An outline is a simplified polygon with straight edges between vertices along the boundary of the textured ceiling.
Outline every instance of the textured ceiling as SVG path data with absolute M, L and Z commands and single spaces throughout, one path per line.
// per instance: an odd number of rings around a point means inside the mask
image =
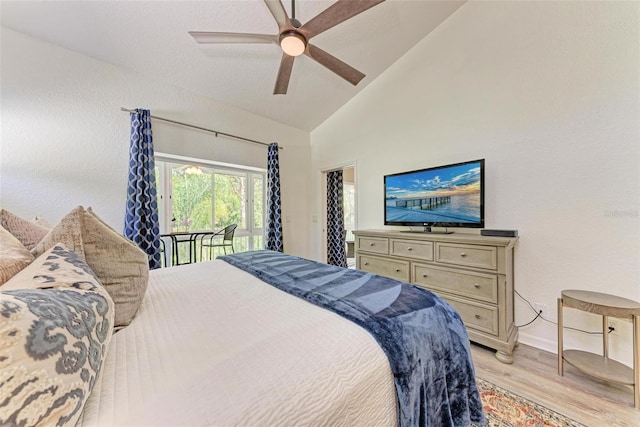
M 356 88 L 306 56 L 296 57 L 287 95 L 272 95 L 281 56 L 279 46 L 272 44 L 242 45 L 199 45 L 188 35 L 187 31 L 208 31 L 276 34 L 279 28 L 262 0 L 164 1 L 1 1 L 0 12 L 2 26 L 153 78 L 213 99 L 303 130 L 312 130 L 334 113 L 461 6 L 465 1 L 388 0 L 332 28 L 312 39 L 313 43 L 367 75 Z M 296 16 L 303 24 L 331 5 L 334 1 L 298 0 L 296 4 Z M 282 2 L 290 15 L 291 2 L 286 0 Z

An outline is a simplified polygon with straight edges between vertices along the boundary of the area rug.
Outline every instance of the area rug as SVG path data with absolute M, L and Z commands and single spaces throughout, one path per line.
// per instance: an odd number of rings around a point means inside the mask
M 483 402 L 483 406 L 488 423 L 486 426 L 493 427 L 584 427 L 584 425 L 568 418 L 561 414 L 534 402 L 495 385 L 485 380 L 477 378 L 478 385 L 481 397 Z

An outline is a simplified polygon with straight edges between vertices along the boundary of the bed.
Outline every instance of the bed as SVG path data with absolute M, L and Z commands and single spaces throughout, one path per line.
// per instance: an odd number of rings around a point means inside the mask
M 409 284 L 355 270 L 345 269 L 271 251 L 244 252 L 210 261 L 149 271 L 147 254 L 102 221 L 92 210 L 77 206 L 50 230 L 0 209 L 0 417 L 0 425 L 159 426 L 296 426 L 300 425 L 357 426 L 463 426 L 484 422 L 466 331 L 458 313 L 435 294 Z
M 388 356 L 372 334 L 352 321 L 265 282 L 269 277 L 259 277 L 230 264 L 240 256 L 151 271 L 147 293 L 135 318 L 130 325 L 114 334 L 99 378 L 85 406 L 79 425 L 87 426 L 98 425 L 210 425 L 283 426 L 287 425 L 376 426 L 413 425 L 465 425 L 483 420 L 477 389 L 465 391 L 465 396 L 443 396 L 454 401 L 448 413 L 425 419 L 417 417 L 409 421 L 401 419 L 394 377 Z M 451 380 L 448 372 L 430 372 L 433 381 L 445 383 Z M 274 277 L 282 277 L 284 273 L 269 266 L 262 269 Z M 473 364 L 469 363 L 468 377 L 455 384 L 473 382 Z M 450 358 L 455 356 L 446 348 L 433 350 Z M 446 384 L 439 384 L 443 394 L 453 394 Z M 342 268 L 330 267 L 327 276 L 336 275 Z M 460 347 L 468 349 L 468 341 L 463 335 Z M 470 354 L 461 354 L 462 359 L 470 359 Z M 281 255 L 295 261 L 302 259 Z M 427 368 L 437 371 L 435 364 Z

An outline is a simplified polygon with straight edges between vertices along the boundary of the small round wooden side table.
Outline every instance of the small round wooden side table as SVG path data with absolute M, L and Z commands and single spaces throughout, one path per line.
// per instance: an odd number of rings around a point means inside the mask
M 634 407 L 640 410 L 640 303 L 624 298 L 597 292 L 578 290 L 563 290 L 558 301 L 558 374 L 563 376 L 563 363 L 566 362 L 585 373 L 603 380 L 633 386 L 634 394 Z M 601 315 L 603 328 L 603 355 L 577 350 L 563 350 L 563 307 L 569 307 L 584 311 Z M 608 357 L 608 317 L 631 319 L 633 323 L 633 369 Z

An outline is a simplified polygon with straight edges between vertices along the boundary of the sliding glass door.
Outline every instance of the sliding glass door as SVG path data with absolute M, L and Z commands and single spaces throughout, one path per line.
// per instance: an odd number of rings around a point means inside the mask
M 237 224 L 234 240 L 234 247 L 237 252 L 263 249 L 265 190 L 265 173 L 259 170 L 249 169 L 220 167 L 216 165 L 195 162 L 185 163 L 167 159 L 156 161 L 157 181 L 158 185 L 161 233 L 220 230 L 231 224 Z

